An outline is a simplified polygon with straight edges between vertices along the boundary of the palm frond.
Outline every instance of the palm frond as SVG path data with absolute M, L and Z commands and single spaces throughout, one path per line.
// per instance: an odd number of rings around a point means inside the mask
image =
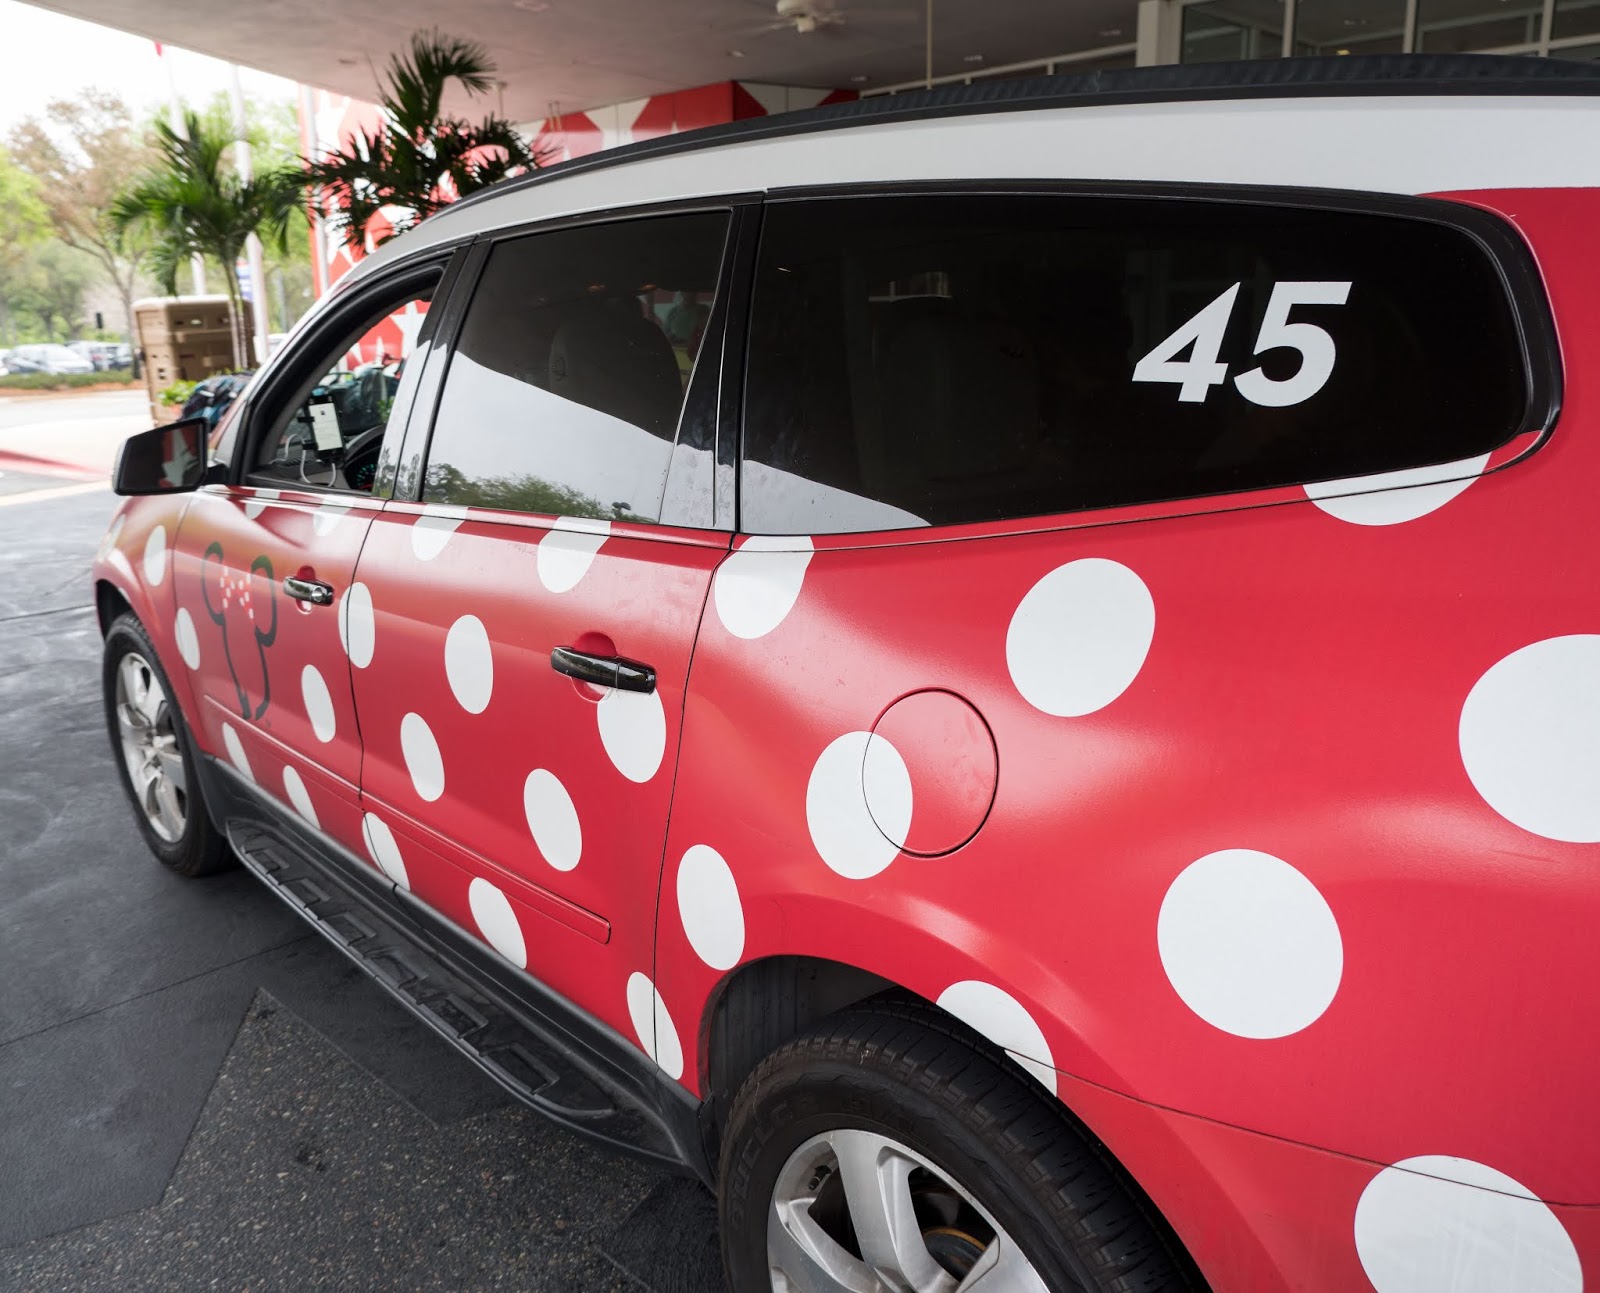
M 381 121 L 375 129 L 355 135 L 340 152 L 307 160 L 301 182 L 335 211 L 334 219 L 348 246 L 365 246 L 373 217 L 385 208 L 399 208 L 408 213 L 391 220 L 397 233 L 454 201 L 518 171 L 538 165 L 540 159 L 507 120 L 492 115 L 475 124 L 464 119 L 443 115 L 441 104 L 449 81 L 457 81 L 472 95 L 491 89 L 493 66 L 483 45 L 433 32 L 415 34 L 407 51 L 390 58 L 386 85 L 380 95 Z

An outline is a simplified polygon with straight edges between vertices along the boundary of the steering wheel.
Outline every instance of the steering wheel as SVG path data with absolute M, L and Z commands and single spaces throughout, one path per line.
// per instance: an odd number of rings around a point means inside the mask
M 385 426 L 381 424 L 357 434 L 344 448 L 343 473 L 349 488 L 370 493 L 374 485 L 376 468 L 380 452 Z

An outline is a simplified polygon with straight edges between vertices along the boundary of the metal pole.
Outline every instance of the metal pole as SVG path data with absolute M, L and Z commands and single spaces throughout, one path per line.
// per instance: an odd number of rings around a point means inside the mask
M 931 89 L 933 84 L 933 0 L 926 0 L 925 62 L 925 89 Z
M 324 215 L 320 198 L 308 198 L 307 211 L 311 227 L 313 291 L 314 298 L 320 299 L 328 289 L 328 261 Z M 303 156 L 320 159 L 324 151 L 322 142 L 317 136 L 317 124 L 314 93 L 310 85 L 300 84 L 299 113 Z
M 252 232 L 245 245 L 252 289 L 250 306 L 253 326 L 252 354 L 256 364 L 260 365 L 266 359 L 267 339 L 269 327 L 263 253 L 259 237 Z M 238 66 L 234 63 L 230 68 L 235 140 L 235 166 L 240 179 L 247 182 L 254 177 L 245 106 Z

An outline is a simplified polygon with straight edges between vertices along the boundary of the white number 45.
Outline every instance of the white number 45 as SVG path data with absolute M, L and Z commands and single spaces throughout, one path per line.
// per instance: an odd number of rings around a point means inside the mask
M 1333 373 L 1337 350 L 1332 337 L 1321 327 L 1308 323 L 1289 323 L 1288 314 L 1295 305 L 1345 305 L 1351 282 L 1285 281 L 1274 284 L 1255 344 L 1255 355 L 1280 347 L 1295 349 L 1301 356 L 1300 366 L 1292 376 L 1281 380 L 1268 378 L 1259 366 L 1236 377 L 1233 383 L 1242 396 L 1259 406 L 1284 407 L 1301 403 L 1319 392 Z M 1178 383 L 1180 402 L 1204 402 L 1211 387 L 1226 382 L 1228 365 L 1217 358 L 1241 285 L 1236 282 L 1161 342 L 1135 364 L 1132 381 Z M 1192 347 L 1188 360 L 1175 358 L 1185 347 Z

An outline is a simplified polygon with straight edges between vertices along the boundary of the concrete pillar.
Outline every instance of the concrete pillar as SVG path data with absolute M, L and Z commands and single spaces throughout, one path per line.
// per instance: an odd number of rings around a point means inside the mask
M 1181 59 L 1182 8 L 1172 0 L 1139 0 L 1137 14 L 1136 63 L 1139 67 L 1178 63 Z

